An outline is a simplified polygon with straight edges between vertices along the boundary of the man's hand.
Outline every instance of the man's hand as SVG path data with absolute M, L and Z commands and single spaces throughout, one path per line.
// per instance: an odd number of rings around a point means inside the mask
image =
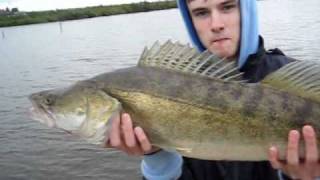
M 129 114 L 123 113 L 120 119 L 120 117 L 116 117 L 116 118 L 112 120 L 111 130 L 109 132 L 109 139 L 106 143 L 106 144 L 109 148 L 110 146 L 126 153 L 129 155 L 142 155 L 151 153 L 159 150 L 159 148 L 153 147 L 141 127 L 133 127 L 133 124 Z
M 287 151 L 286 158 L 286 162 L 281 162 L 278 158 L 278 153 L 279 155 L 278 149 L 274 146 L 270 148 L 269 153 L 269 160 L 273 168 L 281 170 L 282 172 L 286 174 L 293 179 L 309 180 L 313 180 L 317 177 L 320 177 L 320 169 L 319 154 L 317 146 L 317 142 L 316 135 L 314 130 L 310 125 L 304 126 L 302 131 L 305 144 L 305 160 L 303 161 L 299 160 L 299 147 L 300 135 L 299 131 L 295 130 L 291 130 L 289 133 Z

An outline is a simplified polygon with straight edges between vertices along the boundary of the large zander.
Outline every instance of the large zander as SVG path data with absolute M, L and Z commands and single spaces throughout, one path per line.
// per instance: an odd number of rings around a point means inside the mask
M 140 126 L 144 129 L 152 144 L 168 150 L 177 151 L 185 156 L 203 159 L 220 160 L 245 160 L 254 161 L 267 159 L 267 152 L 269 145 L 277 145 L 283 153 L 287 143 L 287 134 L 290 129 L 299 129 L 306 124 L 313 125 L 319 135 L 320 127 L 320 97 L 319 79 L 320 75 L 320 66 L 317 62 L 297 61 L 289 64 L 268 76 L 260 83 L 246 83 L 235 67 L 235 61 L 221 60 L 208 52 L 198 53 L 191 47 L 168 41 L 162 45 L 155 43 L 151 49 L 145 49 L 137 66 L 119 70 L 99 75 L 90 79 L 78 82 L 71 86 L 63 89 L 55 89 L 36 93 L 30 96 L 33 106 L 33 113 L 35 118 L 52 127 L 56 127 L 79 135 L 93 144 L 104 144 L 108 138 L 108 129 L 113 118 L 123 111 L 131 115 L 135 125 Z M 300 157 L 304 155 L 303 148 L 301 148 Z M 282 159 L 285 154 L 281 154 Z

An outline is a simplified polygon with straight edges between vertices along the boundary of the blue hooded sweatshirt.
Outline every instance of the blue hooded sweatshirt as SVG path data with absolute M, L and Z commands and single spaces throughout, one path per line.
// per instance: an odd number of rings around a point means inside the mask
M 238 67 L 241 68 L 245 63 L 249 55 L 256 53 L 259 43 L 258 25 L 257 14 L 256 0 L 240 0 L 241 24 L 241 29 L 240 52 L 238 58 Z M 148 179 L 155 180 L 162 180 L 175 179 L 179 178 L 182 172 L 181 169 L 183 161 L 182 157 L 177 153 L 173 152 L 161 151 L 155 154 L 144 156 L 141 165 L 141 170 L 144 177 Z M 187 0 L 177 0 L 177 2 L 187 30 L 194 46 L 201 52 L 205 50 L 205 48 L 200 41 L 192 22 L 187 6 Z

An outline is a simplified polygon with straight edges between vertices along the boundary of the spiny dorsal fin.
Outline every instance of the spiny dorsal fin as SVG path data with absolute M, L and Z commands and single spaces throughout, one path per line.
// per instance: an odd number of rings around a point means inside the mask
M 286 65 L 273 73 L 267 76 L 261 83 L 266 84 L 278 89 L 295 94 L 295 95 L 306 98 L 315 100 L 320 102 L 320 63 L 315 61 L 296 61 Z
M 225 60 L 227 59 L 221 59 L 207 51 L 200 53 L 195 49 L 187 45 L 180 44 L 179 42 L 173 43 L 170 40 L 160 46 L 159 42 L 154 43 L 154 44 L 149 51 L 147 47 L 144 50 L 139 61 L 138 66 L 147 67 L 156 67 L 191 74 L 196 74 L 210 78 L 217 78 L 226 81 L 236 81 L 243 82 L 242 73 L 239 72 L 235 61 Z

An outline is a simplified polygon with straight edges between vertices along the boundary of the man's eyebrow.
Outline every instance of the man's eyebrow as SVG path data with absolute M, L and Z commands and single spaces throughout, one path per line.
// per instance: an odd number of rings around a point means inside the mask
M 222 1 L 222 5 L 228 4 L 231 3 L 237 3 L 239 1 L 237 0 L 227 0 L 223 2 Z
M 192 8 L 191 13 L 195 13 L 206 10 L 207 9 L 203 7 L 199 7 L 194 9 L 193 10 Z
M 224 2 L 221 3 L 223 4 L 236 3 L 239 1 L 237 0 L 227 0 Z M 185 0 L 188 2 L 186 3 L 189 3 L 196 0 Z M 203 1 L 207 2 L 207 0 L 205 0 Z
M 188 4 L 189 3 L 193 1 L 196 1 L 194 0 L 186 0 Z M 207 0 L 204 0 L 204 2 L 207 2 Z

